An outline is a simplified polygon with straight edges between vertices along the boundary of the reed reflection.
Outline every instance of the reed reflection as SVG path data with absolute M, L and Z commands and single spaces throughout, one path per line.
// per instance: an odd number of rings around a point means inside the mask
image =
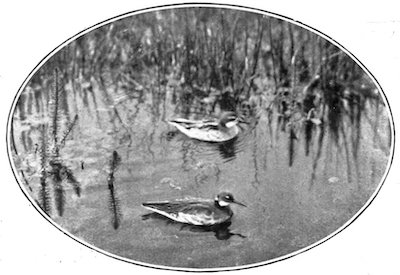
M 119 228 L 121 222 L 122 216 L 122 214 L 120 206 L 120 201 L 117 194 L 115 187 L 115 176 L 114 176 L 121 162 L 121 158 L 118 153 L 114 151 L 111 158 L 109 162 L 109 171 L 107 181 L 109 193 L 109 207 L 111 214 L 112 219 L 111 219 L 113 227 L 115 230 Z
M 59 77 L 59 71 L 54 69 L 53 81 L 47 106 L 48 123 L 39 123 L 35 119 L 28 131 L 24 130 L 20 132 L 22 139 L 23 152 L 18 152 L 16 144 L 13 146 L 17 156 L 27 155 L 25 161 L 28 163 L 34 163 L 40 168 L 39 175 L 40 188 L 38 192 L 38 197 L 37 202 L 44 212 L 50 215 L 53 211 L 53 203 L 59 217 L 64 215 L 66 200 L 65 188 L 67 183 L 71 187 L 79 198 L 81 194 L 81 187 L 79 182 L 74 175 L 73 171 L 60 156 L 60 152 L 65 146 L 66 141 L 78 120 L 78 114 L 71 121 L 69 118 L 68 107 L 63 84 Z M 34 96 L 35 98 L 36 111 L 40 111 L 40 101 L 37 93 L 31 93 L 27 104 L 33 106 Z M 17 104 L 21 105 L 20 110 L 24 108 L 25 104 L 24 99 Z M 30 178 L 36 175 L 35 171 L 32 172 L 28 170 Z M 36 116 L 31 108 L 27 112 L 32 116 Z M 20 172 L 28 183 L 27 177 L 23 171 Z M 34 147 L 33 143 L 33 137 L 36 141 Z M 30 190 L 34 189 L 29 186 Z M 27 119 L 24 116 L 23 120 Z
M 209 144 L 217 148 L 222 159 L 226 161 L 231 161 L 236 158 L 236 155 L 238 151 L 237 142 L 238 144 L 238 139 L 237 137 L 233 139 L 222 143 L 216 144 Z

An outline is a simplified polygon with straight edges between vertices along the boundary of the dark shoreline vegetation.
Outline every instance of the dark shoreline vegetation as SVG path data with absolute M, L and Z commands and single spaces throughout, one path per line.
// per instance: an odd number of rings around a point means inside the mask
M 262 184 L 262 169 L 268 166 L 267 151 L 284 140 L 287 145 L 281 153 L 287 156 L 285 170 L 296 166 L 296 158 L 300 155 L 309 159 L 311 168 L 309 192 L 318 184 L 318 169 L 333 159 L 344 159 L 346 168 L 328 181 L 335 183 L 343 176 L 349 184 L 354 183 L 363 202 L 372 195 L 372 189 L 363 187 L 362 178 L 370 179 L 374 188 L 381 177 L 390 152 L 390 125 L 387 108 L 374 82 L 345 52 L 321 37 L 303 28 L 282 20 L 259 14 L 219 8 L 180 8 L 139 14 L 109 23 L 78 38 L 53 55 L 33 76 L 18 99 L 11 126 L 11 145 L 14 163 L 20 176 L 39 206 L 51 217 L 63 217 L 68 196 L 75 202 L 85 191 L 86 172 L 94 168 L 93 155 L 101 160 L 98 182 L 108 189 L 108 211 L 113 229 L 118 229 L 123 221 L 123 203 L 119 197 L 121 180 L 117 175 L 119 168 L 126 169 L 124 162 L 131 157 L 129 150 L 144 151 L 154 161 L 160 153 L 154 149 L 154 143 L 167 143 L 176 136 L 173 131 L 158 133 L 157 128 L 172 116 L 195 118 L 214 116 L 225 110 L 234 111 L 244 117 L 248 123 L 245 137 L 254 139 L 267 137 L 268 141 L 252 144 L 254 175 L 252 182 L 256 189 Z M 237 142 L 217 146 L 223 160 L 230 161 L 237 155 Z M 378 150 L 377 159 L 371 161 L 371 171 L 363 171 L 360 151 Z M 133 128 L 145 110 L 150 114 L 146 135 L 138 135 Z M 215 163 L 199 162 L 195 169 L 214 173 L 216 183 L 221 176 L 220 167 Z M 194 169 L 189 164 L 193 145 L 183 142 L 183 170 Z M 88 122 L 104 131 L 91 134 L 81 134 Z M 200 173 L 195 176 L 196 185 L 210 180 L 208 173 Z M 178 190 L 177 179 L 164 178 L 162 182 Z M 111 136 L 108 148 L 96 144 L 104 142 L 102 134 Z M 72 190 L 72 195 L 66 196 L 66 190 Z

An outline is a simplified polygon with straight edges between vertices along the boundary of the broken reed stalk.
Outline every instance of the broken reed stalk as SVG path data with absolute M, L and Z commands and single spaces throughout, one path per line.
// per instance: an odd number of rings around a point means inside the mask
M 114 229 L 118 229 L 122 215 L 120 210 L 119 201 L 116 196 L 116 193 L 114 187 L 114 181 L 115 179 L 114 174 L 118 167 L 121 161 L 120 157 L 116 151 L 114 151 L 112 157 L 110 161 L 110 169 L 108 177 L 108 188 L 110 192 L 109 207 L 112 213 L 112 221 L 113 227 Z

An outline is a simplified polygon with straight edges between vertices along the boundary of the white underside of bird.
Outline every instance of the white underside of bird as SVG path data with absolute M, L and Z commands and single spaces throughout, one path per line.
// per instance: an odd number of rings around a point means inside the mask
M 203 141 L 214 142 L 221 142 L 228 141 L 236 137 L 239 133 L 239 127 L 234 123 L 227 123 L 226 127 L 222 127 L 215 121 L 210 120 L 200 121 L 186 120 L 188 119 L 179 118 L 167 122 L 174 126 L 181 132 L 187 136 L 191 138 Z

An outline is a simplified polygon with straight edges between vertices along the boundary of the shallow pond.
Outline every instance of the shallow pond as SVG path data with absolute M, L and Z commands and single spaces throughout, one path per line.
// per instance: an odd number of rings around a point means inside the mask
M 335 127 L 328 127 L 328 122 L 313 124 L 308 132 L 302 127 L 293 128 L 282 121 L 282 116 L 277 107 L 267 110 L 259 105 L 261 112 L 246 112 L 247 123 L 241 124 L 241 132 L 237 138 L 225 144 L 207 143 L 189 139 L 167 123 L 168 119 L 178 117 L 199 118 L 209 115 L 207 108 L 193 101 L 185 104 L 179 95 L 184 92 L 169 85 L 131 89 L 127 89 L 118 84 L 103 82 L 93 78 L 65 84 L 60 97 L 58 125 L 60 133 L 71 131 L 57 153 L 52 152 L 51 135 L 42 125 L 52 122 L 51 88 L 28 86 L 22 94 L 13 117 L 13 159 L 23 186 L 42 209 L 60 226 L 78 239 L 112 254 L 139 262 L 172 267 L 202 268 L 227 267 L 252 264 L 276 258 L 302 249 L 326 237 L 341 227 L 359 211 L 377 189 L 388 163 L 390 145 L 388 119 L 385 107 L 379 98 L 366 100 L 358 124 L 353 124 L 347 116 L 338 119 L 339 130 L 334 132 Z M 213 198 L 221 191 L 229 191 L 248 207 L 232 206 L 235 215 L 229 226 L 207 230 L 178 224 L 149 213 L 140 203 L 147 201 L 178 199 L 189 197 Z M 53 178 L 43 179 L 43 155 L 51 165 L 44 165 Z M 43 143 L 48 142 L 48 154 L 43 152 Z

